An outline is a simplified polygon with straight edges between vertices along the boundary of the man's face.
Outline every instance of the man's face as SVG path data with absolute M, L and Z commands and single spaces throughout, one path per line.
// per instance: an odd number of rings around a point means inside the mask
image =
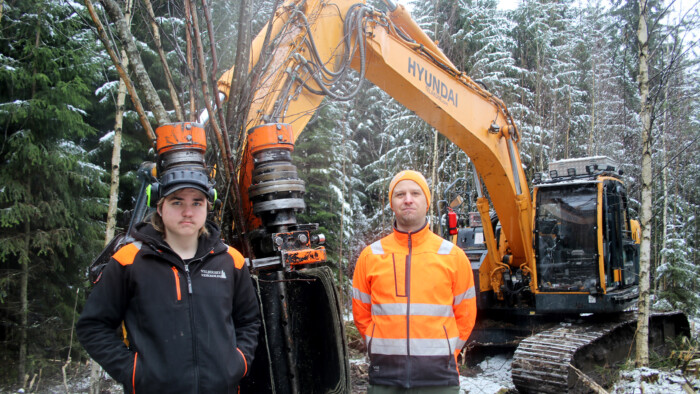
M 425 224 L 427 212 L 427 201 L 425 195 L 419 185 L 415 182 L 411 180 L 402 180 L 396 184 L 393 191 L 392 198 L 392 209 L 395 215 L 398 229 L 407 232 L 411 232 L 419 229 Z
M 205 194 L 199 190 L 192 188 L 186 188 L 177 191 L 166 197 L 162 205 L 158 207 L 158 211 L 162 218 L 165 229 L 165 236 L 170 239 L 182 237 L 198 237 L 200 229 L 204 226 L 207 214 L 207 202 Z

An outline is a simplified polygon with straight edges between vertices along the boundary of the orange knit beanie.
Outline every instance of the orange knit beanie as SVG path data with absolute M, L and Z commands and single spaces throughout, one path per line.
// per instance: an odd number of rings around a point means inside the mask
M 392 200 L 393 192 L 395 187 L 400 181 L 405 180 L 411 180 L 418 184 L 422 190 L 425 196 L 427 203 L 427 208 L 430 208 L 431 197 L 429 188 L 426 180 L 424 176 L 419 172 L 411 170 L 404 170 L 395 175 L 390 184 L 389 191 L 389 197 L 390 205 L 393 210 Z

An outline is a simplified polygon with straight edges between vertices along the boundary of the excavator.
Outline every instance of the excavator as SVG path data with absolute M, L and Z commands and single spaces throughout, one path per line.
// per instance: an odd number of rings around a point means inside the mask
M 246 144 L 238 177 L 243 218 L 243 240 L 226 240 L 235 245 L 245 241 L 249 246 L 248 265 L 253 272 L 263 314 L 261 338 L 254 364 L 240 391 L 251 393 L 351 393 L 350 370 L 339 296 L 317 224 L 298 223 L 297 214 L 304 210 L 305 186 L 291 160 L 295 142 L 326 96 L 336 100 L 349 99 L 361 89 L 361 83 L 346 92 L 337 87 L 349 79 L 351 70 L 375 84 L 438 131 L 468 155 L 473 166 L 477 210 L 461 229 L 450 219 L 446 236 L 467 252 L 475 276 L 479 319 L 470 342 L 477 344 L 504 343 L 518 346 L 513 359 L 512 379 L 519 392 L 586 392 L 581 381 L 601 366 L 611 365 L 628 354 L 636 323 L 629 311 L 638 299 L 639 249 L 639 223 L 629 217 L 628 198 L 617 164 L 603 156 L 551 162 L 548 173 L 536 174 L 530 189 L 517 148 L 521 133 L 504 103 L 456 67 L 418 25 L 403 6 L 384 0 L 384 12 L 357 0 L 286 0 L 252 42 L 248 68 L 259 73 L 246 123 Z M 653 316 L 650 332 L 655 344 L 689 331 L 687 317 L 672 313 Z M 228 99 L 235 69 L 230 69 L 217 81 L 220 98 Z M 198 122 L 205 125 L 209 116 L 204 112 Z

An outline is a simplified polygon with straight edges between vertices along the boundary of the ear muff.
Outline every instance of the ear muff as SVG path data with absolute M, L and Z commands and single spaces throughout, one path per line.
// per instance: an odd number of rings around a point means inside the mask
M 208 200 L 214 205 L 218 198 L 218 191 L 213 187 L 214 183 L 209 180 L 206 174 L 200 171 L 185 169 L 176 169 L 167 171 L 162 175 L 160 181 L 153 182 L 146 187 L 147 205 L 152 208 L 156 206 L 165 193 L 167 195 L 183 188 L 194 188 L 203 192 Z
M 218 198 L 218 192 L 215 188 L 211 187 L 210 187 L 208 192 L 207 195 L 208 201 L 210 202 L 211 206 L 210 211 L 215 211 L 220 204 Z
M 160 184 L 156 182 L 150 184 L 146 187 L 147 205 L 148 207 L 155 208 L 157 203 L 160 198 Z

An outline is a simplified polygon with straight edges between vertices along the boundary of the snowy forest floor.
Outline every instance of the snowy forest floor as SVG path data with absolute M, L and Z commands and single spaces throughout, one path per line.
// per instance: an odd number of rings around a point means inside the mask
M 656 393 L 660 394 L 683 393 L 700 393 L 700 378 L 685 375 L 679 370 L 670 371 L 651 368 L 640 368 L 622 371 L 619 378 L 609 394 L 645 394 Z M 488 357 L 478 364 L 462 369 L 460 379 L 461 393 L 488 394 L 514 394 L 518 392 L 512 384 L 510 375 L 511 369 L 512 354 L 507 353 Z M 353 394 L 366 393 L 366 378 L 357 386 L 358 379 L 354 378 Z M 362 362 L 353 362 L 353 370 L 366 370 Z
M 696 376 L 685 375 L 679 370 L 666 370 L 651 368 L 641 368 L 622 371 L 619 379 L 609 394 L 645 394 L 656 393 L 660 394 L 675 393 L 700 393 L 700 379 Z M 512 353 L 507 352 L 488 356 L 476 365 L 466 365 L 462 368 L 460 380 L 461 393 L 496 394 L 513 394 L 517 393 L 510 379 Z M 0 388 L 0 393 L 78 393 L 87 393 L 89 385 L 89 365 L 82 364 L 69 367 L 67 373 L 68 392 L 63 384 L 61 375 L 37 380 L 32 390 L 22 391 L 9 388 Z M 351 360 L 351 367 L 353 382 L 352 394 L 361 394 L 366 392 L 367 384 L 367 364 L 364 358 L 356 358 Z M 110 394 L 123 393 L 121 386 L 106 376 L 102 383 L 102 394 Z
M 693 374 L 688 372 L 684 373 L 679 369 L 671 367 L 674 363 L 670 362 L 656 368 L 623 368 L 609 394 L 690 393 L 700 393 L 700 376 L 697 371 Z M 474 357 L 460 366 L 460 385 L 463 393 L 494 394 L 517 394 L 511 380 L 511 366 L 513 350 L 490 351 Z M 66 376 L 67 390 L 60 372 L 50 376 L 36 376 L 31 389 L 23 391 L 13 387 L 0 387 L 0 394 L 8 393 L 87 393 L 89 386 L 89 363 L 73 363 L 66 368 Z M 362 394 L 366 392 L 368 363 L 364 353 L 364 347 L 353 326 L 348 324 L 348 342 L 351 358 L 350 363 L 353 386 L 351 394 Z M 106 394 L 123 393 L 121 386 L 104 374 L 101 393 Z M 700 330 L 700 319 L 695 318 L 690 322 L 694 343 L 698 341 Z

